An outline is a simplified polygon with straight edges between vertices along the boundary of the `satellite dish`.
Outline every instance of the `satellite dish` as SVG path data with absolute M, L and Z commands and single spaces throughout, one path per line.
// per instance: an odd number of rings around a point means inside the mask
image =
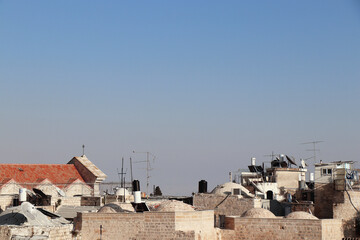
M 309 165 L 306 164 L 304 159 L 301 159 L 300 162 L 302 168 L 305 168 Z
M 295 158 L 292 156 L 290 156 L 286 155 L 286 159 L 288 160 L 290 164 L 297 165 L 295 162 Z
M 26 217 L 28 225 L 48 226 L 52 226 L 54 225 L 46 216 L 36 209 L 33 205 L 28 202 L 23 202 L 21 205 L 21 210 L 22 214 Z
M 32 197 L 36 197 L 36 194 L 30 190 L 26 189 L 26 193 Z
M 57 193 L 58 191 L 59 196 L 64 197 L 66 196 L 65 192 L 59 188 L 57 187 L 56 186 Z

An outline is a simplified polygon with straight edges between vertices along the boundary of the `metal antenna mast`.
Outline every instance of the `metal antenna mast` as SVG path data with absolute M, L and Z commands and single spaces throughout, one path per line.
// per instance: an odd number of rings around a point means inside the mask
M 144 161 L 139 161 L 136 163 L 145 162 L 146 162 L 147 167 L 146 168 L 147 186 L 146 184 L 147 188 L 147 192 L 146 192 L 148 195 L 148 191 L 150 179 L 151 176 L 149 174 L 150 171 L 154 169 L 150 167 L 152 166 L 151 165 L 149 157 L 151 155 L 153 158 L 153 163 L 155 160 L 156 156 L 153 154 L 149 152 L 139 152 L 133 151 L 133 153 L 142 153 L 146 154 L 146 160 Z
M 314 162 L 315 164 L 316 162 L 316 152 L 319 151 L 320 151 L 320 149 L 316 149 L 316 144 L 318 143 L 325 142 L 323 141 L 314 141 L 310 142 L 306 142 L 301 144 L 313 144 L 313 148 L 311 149 L 307 149 L 307 151 L 312 151 L 314 155 L 313 154 Z
M 275 151 L 272 151 L 272 153 L 268 155 L 264 155 L 264 157 L 271 157 L 271 161 L 274 160 L 274 157 L 280 155 L 273 152 Z
M 85 152 L 84 148 L 85 150 L 85 145 L 83 144 L 82 146 L 83 150 L 83 155 L 82 156 L 86 155 L 85 154 Z
M 123 157 L 122 160 L 122 165 L 121 172 L 118 172 L 118 173 L 120 180 L 120 187 L 125 188 L 125 174 L 127 174 L 123 171 L 124 159 Z
M 131 180 L 131 184 L 133 181 L 133 177 L 132 164 L 132 159 L 130 156 L 130 168 Z

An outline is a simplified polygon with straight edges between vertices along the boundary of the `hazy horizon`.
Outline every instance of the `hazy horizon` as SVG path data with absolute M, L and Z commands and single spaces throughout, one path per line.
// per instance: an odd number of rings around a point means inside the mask
M 326 162 L 342 160 L 358 161 L 360 141 L 359 121 L 360 83 L 360 5 L 357 1 L 329 1 L 322 1 L 110 1 L 0 1 L 0 141 L 1 163 L 67 163 L 72 157 L 81 155 L 84 143 L 86 156 L 108 176 L 107 181 L 118 181 L 117 168 L 121 169 L 121 157 L 125 158 L 127 171 L 130 156 L 135 161 L 146 161 L 146 154 L 132 152 L 150 152 L 156 156 L 151 173 L 150 190 L 153 184 L 160 187 L 164 195 L 188 195 L 197 190 L 198 180 L 208 180 L 208 190 L 227 181 L 229 172 L 247 168 L 252 157 L 256 157 L 258 162 L 269 161 L 271 152 L 292 155 L 297 159 L 310 157 L 314 154 L 307 150 L 314 146 L 300 143 L 315 141 L 325 141 L 318 144 L 317 159 Z M 136 163 L 133 170 L 134 177 L 140 180 L 144 192 L 146 180 L 145 163 Z

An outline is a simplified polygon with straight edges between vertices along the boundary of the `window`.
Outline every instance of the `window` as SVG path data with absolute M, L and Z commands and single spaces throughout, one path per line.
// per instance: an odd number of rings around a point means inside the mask
M 329 169 L 323 168 L 322 171 L 322 175 L 332 175 L 332 170 L 330 167 Z

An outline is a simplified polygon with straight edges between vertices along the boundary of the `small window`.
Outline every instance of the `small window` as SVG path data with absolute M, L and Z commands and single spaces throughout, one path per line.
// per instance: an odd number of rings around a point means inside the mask
M 332 169 L 331 168 L 329 169 L 323 168 L 322 171 L 322 175 L 332 175 Z

